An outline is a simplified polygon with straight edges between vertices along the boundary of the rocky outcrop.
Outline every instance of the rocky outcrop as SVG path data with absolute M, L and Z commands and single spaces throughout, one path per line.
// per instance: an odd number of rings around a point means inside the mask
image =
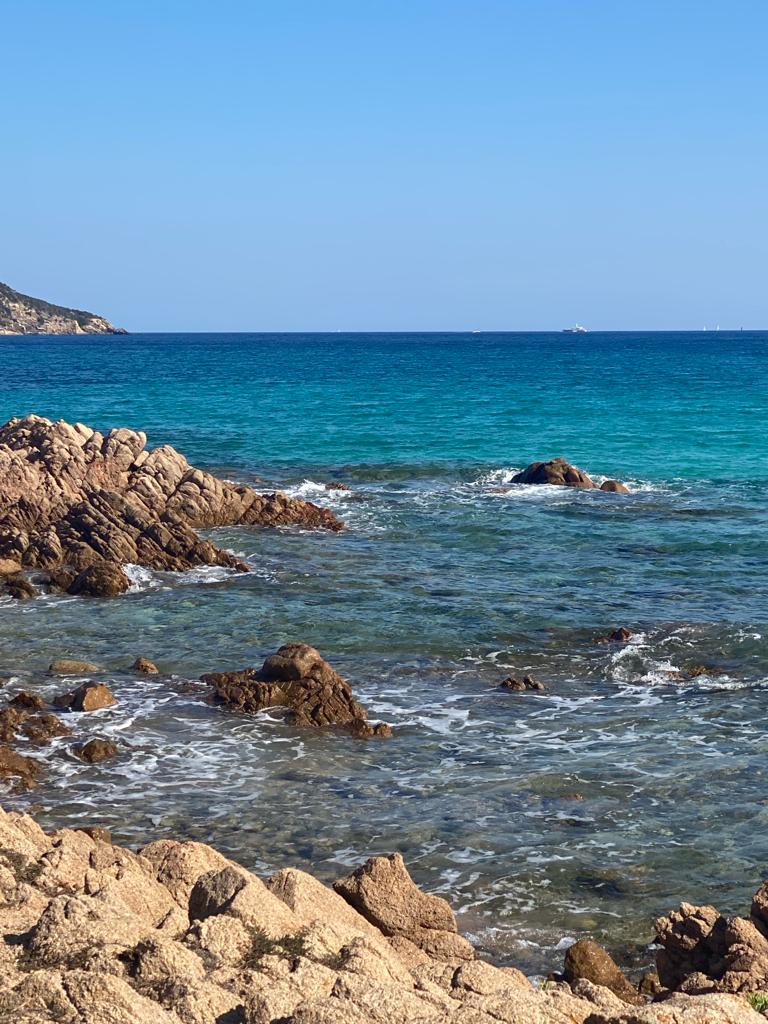
M 525 675 L 521 680 L 511 676 L 504 679 L 498 686 L 502 689 L 519 692 L 530 691 L 543 692 L 545 688 L 544 684 L 534 679 L 529 675 Z
M 289 526 L 338 530 L 343 526 L 330 511 L 280 493 L 265 494 L 217 478 L 189 465 L 185 458 L 168 445 L 147 450 L 145 434 L 117 427 L 104 435 L 85 426 L 31 416 L 11 420 L 0 428 L 0 566 L 7 575 L 28 567 L 50 571 L 55 584 L 69 592 L 100 595 L 122 593 L 129 584 L 120 566 L 132 562 L 160 570 L 184 570 L 199 564 L 215 564 L 242 570 L 248 569 L 241 560 L 198 535 L 197 530 L 230 525 Z M 75 571 L 61 575 L 61 566 Z
M 159 840 L 136 853 L 114 846 L 100 829 L 61 830 L 48 836 L 28 816 L 0 811 L 0 1020 L 23 1024 L 283 1024 L 758 1024 L 762 1020 L 739 995 L 712 994 L 700 997 L 676 995 L 670 1001 L 632 1008 L 608 989 L 583 978 L 538 990 L 515 968 L 499 968 L 475 958 L 462 957 L 410 941 L 425 932 L 459 938 L 448 904 L 417 889 L 399 858 L 377 858 L 341 883 L 342 895 L 295 868 L 277 873 L 267 883 L 202 843 Z M 348 894 L 364 909 L 362 914 L 347 898 Z
M 18 292 L 4 284 L 0 283 L 0 335 L 51 334 L 127 334 L 124 329 L 115 327 L 104 318 L 92 313 L 56 305 Z
M 605 492 L 622 493 L 629 493 L 625 485 L 615 480 L 606 480 L 598 487 L 586 472 L 570 464 L 562 456 L 545 462 L 535 462 L 528 465 L 525 469 L 513 476 L 511 483 L 542 485 L 555 485 L 586 489 L 599 489 Z
M 657 969 L 661 984 L 667 989 L 695 993 L 712 991 L 725 993 L 768 991 L 768 929 L 765 910 L 768 884 L 764 884 L 754 897 L 749 918 L 722 916 L 713 906 L 697 906 L 686 903 L 656 922 L 656 941 L 661 947 L 657 954 Z
M 636 987 L 629 981 L 609 954 L 596 942 L 583 938 L 570 946 L 565 955 L 564 979 L 571 984 L 583 978 L 593 984 L 609 989 L 624 1002 L 636 1005 L 644 1002 Z
M 315 648 L 299 643 L 288 643 L 266 659 L 260 669 L 250 668 L 237 671 L 208 673 L 200 678 L 210 687 L 212 702 L 241 712 L 255 713 L 271 708 L 285 708 L 290 724 L 304 726 L 341 726 L 362 737 L 390 735 L 391 728 L 383 724 L 371 725 L 367 720 L 367 712 L 355 699 L 348 683 L 326 662 Z

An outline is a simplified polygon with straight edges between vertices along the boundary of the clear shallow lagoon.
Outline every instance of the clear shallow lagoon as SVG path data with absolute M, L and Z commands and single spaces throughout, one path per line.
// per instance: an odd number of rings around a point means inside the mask
M 768 815 L 768 456 L 766 448 L 768 333 L 713 334 L 151 335 L 79 338 L 0 338 L 0 421 L 32 411 L 105 429 L 119 424 L 146 430 L 151 444 L 172 443 L 197 464 L 268 489 L 277 486 L 333 507 L 350 526 L 343 534 L 218 530 L 218 542 L 244 555 L 254 571 L 244 577 L 209 568 L 178 575 L 136 571 L 134 592 L 111 602 L 54 597 L 0 605 L 0 674 L 15 677 L 5 692 L 32 685 L 52 694 L 65 688 L 43 672 L 53 656 L 73 655 L 98 661 L 120 700 L 119 707 L 76 719 L 78 735 L 116 735 L 126 744 L 120 760 L 89 768 L 71 757 L 66 740 L 47 752 L 44 785 L 16 805 L 35 806 L 44 824 L 100 823 L 131 844 L 167 834 L 209 841 L 263 872 L 293 862 L 330 880 L 373 853 L 401 849 L 420 883 L 449 897 L 467 930 L 493 951 L 533 971 L 555 966 L 564 937 L 590 934 L 618 947 L 650 937 L 650 919 L 683 898 L 742 910 L 768 867 L 764 838 Z M 370 710 L 397 726 L 394 739 L 381 743 L 296 731 L 268 718 L 246 719 L 208 708 L 187 685 L 203 671 L 255 664 L 289 638 L 310 641 L 346 676 Z M 561 454 L 596 476 L 627 480 L 630 496 L 512 486 L 508 480 L 526 462 Z M 545 695 L 502 693 L 495 686 L 509 672 L 531 672 L 549 686 Z M 174 679 L 139 679 L 119 671 L 141 653 L 157 661 Z M 618 624 L 639 632 L 625 649 L 594 643 Z M 698 663 L 711 673 L 683 683 L 669 673 Z M 329 481 L 349 483 L 352 492 L 325 491 Z

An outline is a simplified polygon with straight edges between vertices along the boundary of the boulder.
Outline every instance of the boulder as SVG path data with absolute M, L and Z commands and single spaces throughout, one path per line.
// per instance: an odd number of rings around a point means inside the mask
M 159 670 L 153 662 L 142 656 L 138 656 L 131 667 L 132 670 L 139 673 L 147 675 L 152 674 L 158 674 Z
M 281 493 L 266 494 L 215 477 L 192 466 L 170 446 L 147 449 L 145 434 L 123 428 L 112 429 L 106 436 L 83 425 L 30 416 L 0 425 L 0 564 L 12 570 L 37 568 L 50 572 L 53 585 L 77 594 L 117 594 L 128 588 L 120 566 L 130 562 L 161 570 L 184 570 L 200 564 L 223 565 L 242 572 L 249 568 L 243 561 L 198 535 L 198 530 L 231 525 L 286 526 L 340 530 L 344 526 L 331 511 Z M 80 574 L 72 579 L 70 569 Z
M 79 830 L 94 840 L 111 845 L 112 843 L 112 837 L 110 831 L 104 828 L 96 826 L 85 826 L 79 829 Z
M 0 745 L 0 778 L 15 778 L 19 780 L 18 784 L 19 788 L 32 788 L 36 785 L 36 781 L 39 774 L 39 763 L 35 760 L 17 753 L 5 745 Z
M 108 686 L 102 683 L 86 682 L 73 691 L 57 696 L 54 702 L 57 707 L 76 712 L 85 712 L 92 711 L 115 705 L 117 702 Z
M 717 973 L 723 963 L 727 947 L 725 936 L 727 922 L 713 906 L 697 906 L 683 902 L 678 910 L 658 919 L 655 924 L 656 941 L 661 948 L 657 952 L 657 971 L 663 987 L 672 990 L 676 989 L 692 975 L 700 975 L 706 979 Z
M 71 730 L 56 716 L 52 714 L 44 714 L 31 717 L 22 725 L 22 732 L 31 742 L 37 745 L 44 745 L 54 738 L 67 736 L 71 734 Z
M 597 486 L 584 471 L 571 465 L 562 456 L 546 462 L 533 462 L 512 478 L 512 483 L 541 485 L 543 484 L 565 486 L 586 489 L 593 489 Z
M 17 693 L 9 702 L 9 705 L 19 708 L 23 708 L 29 710 L 39 710 L 45 707 L 45 701 L 38 694 L 22 690 Z
M 455 918 L 449 904 L 441 898 L 423 893 L 411 879 L 401 855 L 396 853 L 388 856 L 372 858 L 350 875 L 334 883 L 334 890 L 371 923 L 387 936 L 402 936 L 437 959 L 471 960 L 475 954 L 471 945 L 458 934 Z
M 35 588 L 32 584 L 25 576 L 17 572 L 5 575 L 4 578 L 0 573 L 0 587 L 9 596 L 17 600 L 26 600 L 35 596 L 36 592 Z
M 619 627 L 605 637 L 599 639 L 597 643 L 627 643 L 634 635 L 633 631 L 630 630 L 625 627 Z
M 265 660 L 261 669 L 250 668 L 239 671 L 211 673 L 200 677 L 211 689 L 211 699 L 216 703 L 245 713 L 254 713 L 273 707 L 286 708 L 289 723 L 302 726 L 344 726 L 358 735 L 388 735 L 392 730 L 368 725 L 366 711 L 354 698 L 349 684 L 331 668 L 315 648 L 299 643 L 287 643 Z
M 600 486 L 600 491 L 615 493 L 630 493 L 628 488 L 624 484 L 616 480 L 610 479 L 604 481 Z
M 89 566 L 79 572 L 67 589 L 67 593 L 74 595 L 97 597 L 114 597 L 126 592 L 130 586 L 130 580 L 120 565 L 114 562 L 103 561 Z
M 570 984 L 580 979 L 584 979 L 594 984 L 608 989 L 625 1002 L 636 1005 L 643 1001 L 637 990 L 625 976 L 610 955 L 596 942 L 583 938 L 568 948 L 565 958 L 564 978 Z
M 679 994 L 669 999 L 643 1007 L 628 1009 L 623 1013 L 598 1011 L 587 1018 L 584 1024 L 764 1024 L 765 1017 L 755 1012 L 743 998 L 727 995 L 707 995 L 695 997 Z
M 99 667 L 92 663 L 86 661 L 73 659 L 56 659 L 49 665 L 49 672 L 60 675 L 81 674 L 88 674 L 99 671 Z
M 116 743 L 108 740 L 93 738 L 82 745 L 75 748 L 75 753 L 85 762 L 91 764 L 99 763 L 115 756 L 118 752 L 118 747 Z
M 222 869 L 204 873 L 196 882 L 190 894 L 188 912 L 191 921 L 202 921 L 209 917 L 225 913 L 240 920 L 247 926 L 258 929 L 264 935 L 275 938 L 298 932 L 302 926 L 287 905 L 270 892 L 261 880 L 237 867 L 230 865 Z

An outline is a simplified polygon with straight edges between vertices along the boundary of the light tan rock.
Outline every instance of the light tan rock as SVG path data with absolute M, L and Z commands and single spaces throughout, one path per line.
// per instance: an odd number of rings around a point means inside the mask
M 755 1012 L 743 998 L 731 995 L 717 994 L 694 996 L 678 994 L 668 1000 L 640 1008 L 627 1009 L 621 1014 L 599 1012 L 589 1019 L 588 1024 L 765 1024 L 765 1017 Z
M 190 894 L 189 915 L 191 920 L 203 920 L 213 915 L 226 913 L 259 930 L 269 937 L 278 938 L 298 932 L 301 928 L 301 923 L 285 903 L 274 895 L 259 878 L 233 866 L 228 866 L 220 870 L 208 872 L 198 878 Z
M 195 884 L 200 876 L 212 870 L 220 870 L 233 864 L 228 859 L 209 846 L 196 842 L 178 842 L 174 840 L 159 840 L 144 847 L 139 853 L 153 865 L 156 879 L 167 888 L 176 902 L 187 913 L 190 895 Z
M 454 994 L 460 997 L 463 992 L 471 992 L 481 995 L 522 990 L 530 993 L 532 986 L 527 977 L 520 971 L 514 968 L 498 968 L 482 960 L 476 959 L 457 968 L 452 979 L 452 987 Z
M 99 671 L 99 667 L 93 663 L 81 660 L 71 659 L 56 659 L 49 665 L 49 672 L 60 675 L 79 674 L 88 674 Z

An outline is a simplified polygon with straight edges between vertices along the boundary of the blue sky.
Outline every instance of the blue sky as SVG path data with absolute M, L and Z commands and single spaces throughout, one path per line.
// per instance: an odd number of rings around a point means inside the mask
M 578 320 L 595 329 L 768 327 L 768 61 L 768 4 L 763 0 L 506 0 L 317 0 L 313 2 L 0 0 L 3 47 L 0 181 L 5 199 L 0 245 L 0 279 L 23 291 L 101 312 L 132 330 L 327 330 L 556 329 Z

